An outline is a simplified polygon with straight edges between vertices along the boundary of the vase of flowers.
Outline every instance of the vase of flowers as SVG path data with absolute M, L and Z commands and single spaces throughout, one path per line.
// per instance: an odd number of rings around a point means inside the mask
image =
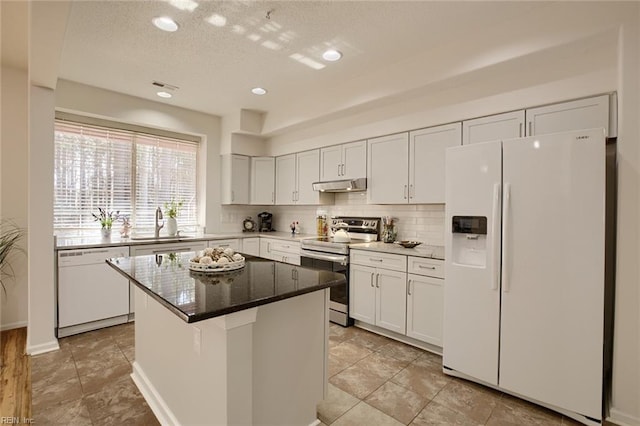
M 175 236 L 177 233 L 177 217 L 181 208 L 182 208 L 184 201 L 176 201 L 173 199 L 169 202 L 165 202 L 164 206 L 165 208 L 165 213 L 167 217 L 167 232 L 169 236 Z
M 114 212 L 98 207 L 99 212 L 98 214 L 92 213 L 95 221 L 99 221 L 101 225 L 101 234 L 103 239 L 109 239 L 111 236 L 111 231 L 113 223 L 120 218 L 119 211 Z

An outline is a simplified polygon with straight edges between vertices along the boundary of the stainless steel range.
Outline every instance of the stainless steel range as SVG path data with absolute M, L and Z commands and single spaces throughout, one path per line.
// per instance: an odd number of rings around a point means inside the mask
M 350 326 L 353 322 L 349 317 L 348 307 L 349 303 L 349 244 L 368 242 L 379 240 L 380 230 L 380 217 L 350 217 L 338 216 L 330 219 L 330 227 L 333 236 L 305 239 L 301 240 L 301 265 L 343 273 L 347 276 L 347 284 L 343 286 L 331 287 L 330 292 L 330 321 L 343 326 Z

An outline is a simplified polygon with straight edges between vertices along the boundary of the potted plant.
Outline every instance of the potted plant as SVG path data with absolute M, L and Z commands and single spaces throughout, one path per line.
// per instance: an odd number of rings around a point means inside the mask
M 99 214 L 91 213 L 95 220 L 100 222 L 102 229 L 101 227 L 102 238 L 106 239 L 110 238 L 112 226 L 115 221 L 119 219 L 120 216 L 118 211 L 115 212 L 111 211 L 108 212 L 105 208 L 98 207 Z
M 167 219 L 167 232 L 169 236 L 175 236 L 177 233 L 177 217 L 181 208 L 182 208 L 184 201 L 177 201 L 172 198 L 170 202 L 165 202 L 164 206 Z
M 14 251 L 23 251 L 23 249 L 17 245 L 19 241 L 24 235 L 24 231 L 13 223 L 8 221 L 2 221 L 0 224 L 0 283 L 4 291 L 6 291 L 3 278 L 8 277 L 13 277 L 13 271 L 8 261 L 9 255 Z

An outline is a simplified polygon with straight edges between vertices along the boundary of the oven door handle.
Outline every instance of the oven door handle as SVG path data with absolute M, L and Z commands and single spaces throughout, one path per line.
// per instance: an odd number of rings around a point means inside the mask
M 347 265 L 349 260 L 349 256 L 341 255 L 333 255 L 331 254 L 307 251 L 303 249 L 300 253 L 300 256 L 315 259 L 324 260 L 332 262 L 340 263 L 342 265 Z

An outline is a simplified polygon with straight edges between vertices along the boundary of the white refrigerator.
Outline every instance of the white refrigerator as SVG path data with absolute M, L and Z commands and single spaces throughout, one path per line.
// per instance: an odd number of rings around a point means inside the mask
M 554 409 L 586 424 L 598 424 L 602 418 L 605 238 L 605 138 L 603 129 L 598 129 L 468 145 L 448 149 L 446 159 L 445 298 L 443 348 L 443 364 L 445 373 L 477 381 Z

